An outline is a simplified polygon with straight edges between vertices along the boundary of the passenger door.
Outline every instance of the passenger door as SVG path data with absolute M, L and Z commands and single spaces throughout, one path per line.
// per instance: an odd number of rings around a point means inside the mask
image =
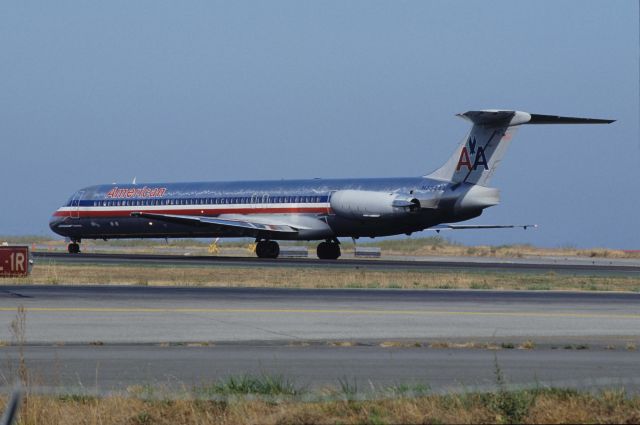
M 70 217 L 74 219 L 78 219 L 79 217 L 79 209 L 81 200 L 83 195 L 84 195 L 84 191 L 80 191 L 76 193 L 75 193 L 71 201 L 71 204 Z

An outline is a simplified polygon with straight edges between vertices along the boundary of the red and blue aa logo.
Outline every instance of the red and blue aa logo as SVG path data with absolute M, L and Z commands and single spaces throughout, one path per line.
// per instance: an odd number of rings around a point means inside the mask
M 477 170 L 481 165 L 486 170 L 488 170 L 488 165 L 483 146 L 477 146 L 476 138 L 472 135 L 469 139 L 467 144 L 462 148 L 457 166 L 456 171 L 460 171 L 461 167 L 466 167 L 468 171 Z

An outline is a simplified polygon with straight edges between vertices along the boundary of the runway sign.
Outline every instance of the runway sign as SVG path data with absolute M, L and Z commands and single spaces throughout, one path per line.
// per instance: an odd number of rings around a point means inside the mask
M 27 276 L 30 270 L 29 263 L 29 246 L 0 246 L 0 277 L 16 277 Z

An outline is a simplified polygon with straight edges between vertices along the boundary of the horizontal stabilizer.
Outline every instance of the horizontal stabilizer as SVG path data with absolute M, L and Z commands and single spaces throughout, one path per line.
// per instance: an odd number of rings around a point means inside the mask
M 615 120 L 601 119 L 586 118 L 568 117 L 549 115 L 534 114 L 530 114 L 531 118 L 528 124 L 609 124 L 615 122 Z
M 478 111 L 469 111 L 457 115 L 472 122 L 477 125 L 488 127 L 507 127 L 525 124 L 610 124 L 616 120 L 557 116 L 553 115 L 534 114 L 526 112 L 511 110 L 480 110 Z

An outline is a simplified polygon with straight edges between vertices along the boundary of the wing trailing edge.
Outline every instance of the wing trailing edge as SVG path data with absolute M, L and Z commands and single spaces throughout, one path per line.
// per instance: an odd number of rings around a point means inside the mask
M 243 229 L 253 234 L 268 232 L 279 234 L 288 234 L 297 233 L 302 227 L 278 223 L 268 223 L 255 221 L 247 219 L 195 216 L 151 213 L 141 212 L 132 212 L 131 216 L 189 225 L 200 226 L 210 226 L 219 228 L 238 229 Z

